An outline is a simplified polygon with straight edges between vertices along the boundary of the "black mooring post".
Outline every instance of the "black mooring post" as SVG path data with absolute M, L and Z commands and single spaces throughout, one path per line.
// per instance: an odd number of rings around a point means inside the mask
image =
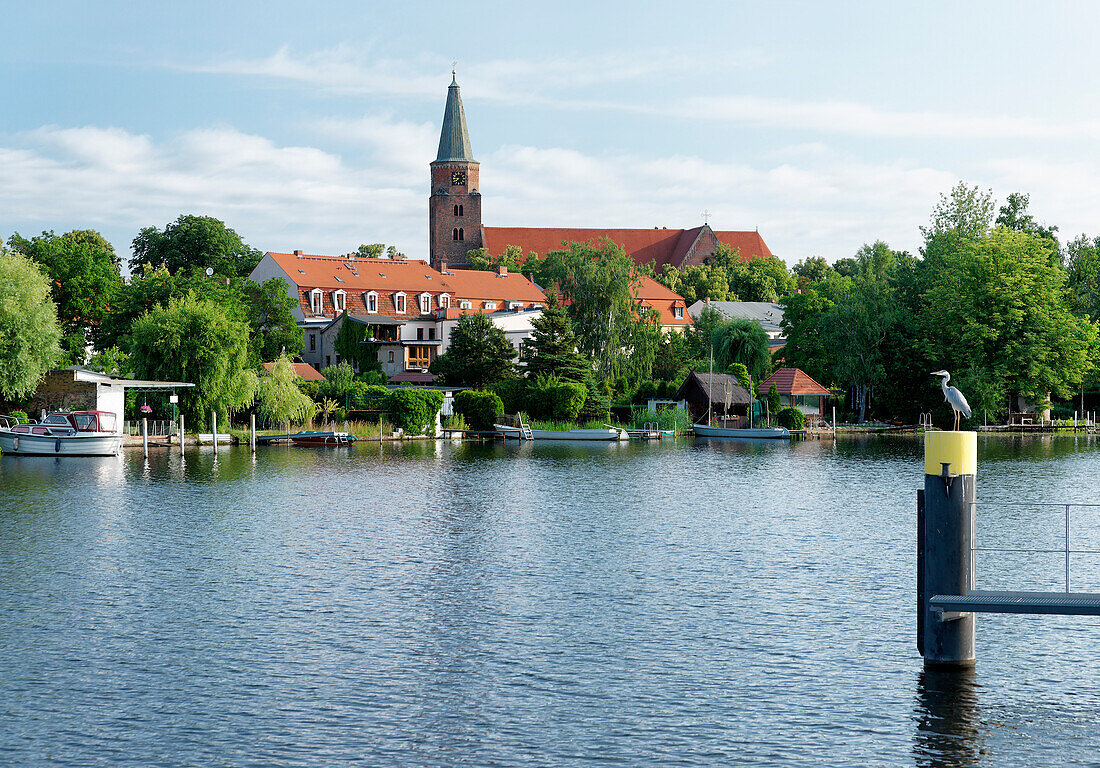
M 975 659 L 975 621 L 973 613 L 951 613 L 931 610 L 928 599 L 936 595 L 968 595 L 974 584 L 972 541 L 976 492 L 976 434 L 972 432 L 928 432 L 925 436 L 925 480 L 923 493 L 918 497 L 918 646 L 927 668 L 948 669 L 973 667 Z

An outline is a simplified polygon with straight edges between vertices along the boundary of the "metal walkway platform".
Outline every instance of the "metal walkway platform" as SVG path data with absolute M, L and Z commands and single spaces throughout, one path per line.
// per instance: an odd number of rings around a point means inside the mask
M 929 606 L 935 610 L 963 613 L 977 612 L 1019 614 L 1100 615 L 1100 593 L 997 591 L 976 591 L 965 596 L 947 595 L 935 595 L 929 601 Z

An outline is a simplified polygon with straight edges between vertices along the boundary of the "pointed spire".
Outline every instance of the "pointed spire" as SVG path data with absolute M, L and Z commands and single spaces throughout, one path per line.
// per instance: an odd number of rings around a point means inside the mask
M 445 112 L 437 155 L 436 162 L 451 161 L 473 161 L 472 152 L 459 87 L 457 83 L 454 70 L 452 70 L 452 82 L 449 86 Z

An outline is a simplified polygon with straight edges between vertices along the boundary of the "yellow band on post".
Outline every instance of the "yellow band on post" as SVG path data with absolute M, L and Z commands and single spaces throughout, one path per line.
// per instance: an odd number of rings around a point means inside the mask
M 942 475 L 942 462 L 950 462 L 949 473 L 953 475 L 976 475 L 976 431 L 926 431 L 925 436 L 925 474 Z

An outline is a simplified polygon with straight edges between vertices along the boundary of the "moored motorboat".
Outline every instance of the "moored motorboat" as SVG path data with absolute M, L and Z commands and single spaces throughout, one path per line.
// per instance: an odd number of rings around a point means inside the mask
M 40 422 L 20 423 L 16 418 L 5 416 L 0 417 L 0 452 L 9 455 L 107 456 L 116 454 L 120 451 L 124 437 L 122 433 L 116 430 L 117 418 L 115 413 L 103 411 L 58 411 L 50 414 Z
M 694 424 L 693 429 L 696 436 L 703 437 L 713 437 L 743 439 L 790 439 L 791 436 L 789 430 L 781 426 L 760 428 L 738 428 L 718 427 L 701 424 Z
M 293 443 L 300 445 L 331 446 L 338 445 L 346 445 L 356 441 L 357 437 L 355 435 L 344 432 L 301 431 L 288 436 Z

